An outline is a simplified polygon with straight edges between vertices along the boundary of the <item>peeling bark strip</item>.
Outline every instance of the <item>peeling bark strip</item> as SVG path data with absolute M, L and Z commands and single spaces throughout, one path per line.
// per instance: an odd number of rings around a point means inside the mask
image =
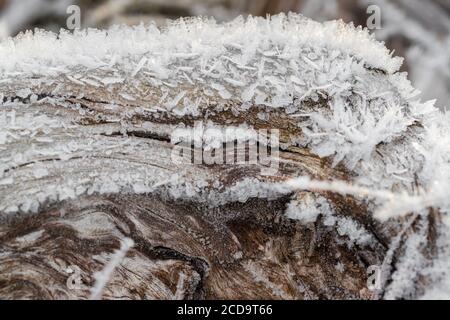
M 108 299 L 321 299 L 415 298 L 427 293 L 437 279 L 432 265 L 441 263 L 436 252 L 446 252 L 445 201 L 431 186 L 448 176 L 432 176 L 440 167 L 445 169 L 448 146 L 441 148 L 441 163 L 431 168 L 426 151 L 435 147 L 429 133 L 435 129 L 443 140 L 449 130 L 435 118 L 444 118 L 431 104 L 418 102 L 404 74 L 397 74 L 402 60 L 394 57 L 364 31 L 336 22 L 320 24 L 296 15 L 249 19 L 220 25 L 208 20 L 180 20 L 160 31 L 154 26 L 54 34 L 40 31 L 0 42 L 0 297 L 35 299 L 88 299 L 99 271 L 106 270 L 95 294 Z M 279 171 L 269 175 L 262 174 L 263 164 L 208 164 L 173 163 L 174 130 L 194 127 L 199 120 L 208 128 L 255 129 L 280 129 Z M 241 147 L 232 141 L 209 141 L 209 137 L 199 137 L 203 150 L 219 143 L 237 154 L 248 152 L 249 145 Z M 376 265 L 383 273 L 377 291 L 369 291 L 367 269 Z M 121 255 L 117 253 L 126 238 L 135 245 Z M 386 202 L 392 206 L 377 211 Z M 393 203 L 398 194 L 403 202 Z M 316 180 L 337 182 L 328 185 Z M 307 176 L 308 180 L 291 180 Z

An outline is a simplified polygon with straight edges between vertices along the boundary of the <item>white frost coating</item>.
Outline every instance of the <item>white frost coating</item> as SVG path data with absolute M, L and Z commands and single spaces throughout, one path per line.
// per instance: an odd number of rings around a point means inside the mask
M 355 244 L 361 246 L 370 245 L 373 240 L 373 238 L 367 230 L 352 218 L 335 215 L 335 211 L 330 205 L 327 199 L 319 195 L 309 192 L 304 192 L 297 195 L 297 199 L 291 201 L 288 206 L 285 213 L 288 218 L 299 221 L 303 224 L 313 223 L 317 221 L 318 217 L 321 216 L 324 225 L 330 228 L 335 228 L 340 236 L 345 236 L 347 240 L 346 243 L 351 248 Z M 317 191 L 319 189 L 315 188 L 313 189 Z
M 344 102 L 344 97 L 340 96 L 333 98 L 331 105 L 334 113 L 329 116 L 318 113 L 314 113 L 308 116 L 310 122 L 302 123 L 301 126 L 309 139 L 309 143 L 313 144 L 313 149 L 319 156 L 323 157 L 335 155 L 334 161 L 335 165 L 345 158 L 348 167 L 353 169 L 360 160 L 368 160 L 378 144 L 390 141 L 404 133 L 408 127 L 414 123 L 414 118 L 409 116 L 405 116 L 404 107 L 385 100 L 367 102 L 365 96 L 354 104 L 358 106 L 359 110 L 354 110 L 349 108 L 349 104 Z M 362 92 L 366 92 L 367 88 L 363 88 Z M 387 103 L 393 103 L 393 105 L 384 105 Z
M 439 249 L 437 257 L 434 261 L 430 262 L 428 266 L 421 271 L 422 275 L 430 277 L 432 280 L 432 284 L 428 287 L 420 298 L 424 300 L 450 300 L 450 292 L 448 288 L 450 287 L 450 278 L 448 275 L 450 268 L 450 225 L 449 221 L 446 221 L 444 226 L 438 229 L 439 236 L 437 240 Z
M 427 192 L 422 190 L 423 194 L 415 195 L 410 195 L 406 192 L 399 193 L 395 193 L 388 190 L 378 190 L 356 185 L 352 185 L 347 182 L 335 180 L 336 181 L 322 181 L 312 180 L 308 177 L 299 177 L 277 186 L 278 191 L 284 193 L 295 190 L 322 191 L 329 191 L 344 195 L 350 195 L 365 199 L 374 199 L 379 205 L 378 209 L 374 212 L 374 216 L 380 220 L 385 221 L 391 218 L 404 216 L 412 212 L 417 212 L 423 214 L 427 213 L 424 209 L 435 206 L 440 207 L 444 210 L 448 210 L 449 200 L 445 198 L 444 192 L 441 188 L 431 189 Z M 434 181 L 440 187 L 439 181 Z
M 291 219 L 298 220 L 305 224 L 315 222 L 320 214 L 325 216 L 332 215 L 332 211 L 326 199 L 320 196 L 316 196 L 311 193 L 304 193 L 299 200 L 294 200 L 290 202 L 287 208 L 286 212 L 286 216 Z
M 93 288 L 91 288 L 91 293 L 90 300 L 97 300 L 101 299 L 103 290 L 106 285 L 111 278 L 114 271 L 117 267 L 122 261 L 125 257 L 127 253 L 134 245 L 134 241 L 129 238 L 125 238 L 121 243 L 120 249 L 115 252 L 111 259 L 102 271 L 95 274 L 94 276 L 96 280 L 95 284 Z
M 106 31 L 101 31 L 92 29 L 71 34 L 63 31 L 58 35 L 50 32 L 36 31 L 34 35 L 28 32 L 13 39 L 9 38 L 0 43 L 0 71 L 4 74 L 12 73 L 43 74 L 77 66 L 96 68 L 108 65 L 112 62 L 123 65 L 136 56 L 141 57 L 134 63 L 129 63 L 133 75 L 148 69 L 159 73 L 160 77 L 166 74 L 169 64 L 179 58 L 206 62 L 227 52 L 229 46 L 244 51 L 236 65 L 244 65 L 259 52 L 265 56 L 286 55 L 286 58 L 293 58 L 292 54 L 299 48 L 313 46 L 317 48 L 325 48 L 356 56 L 373 67 L 385 70 L 390 73 L 397 72 L 402 62 L 402 58 L 393 58 L 383 44 L 375 41 L 367 32 L 345 24 L 339 21 L 334 21 L 321 24 L 291 13 L 288 18 L 282 15 L 273 17 L 269 20 L 251 17 L 246 20 L 239 18 L 228 24 L 217 24 L 213 21 L 197 18 L 193 24 L 180 20 L 162 32 L 153 25 L 146 27 L 114 27 Z M 245 83 L 231 77 L 229 82 L 240 85 Z M 142 59 L 143 53 L 148 53 L 147 60 Z
M 428 223 L 424 222 L 427 220 L 422 220 L 422 225 L 420 225 L 418 230 L 407 239 L 405 244 L 404 253 L 398 257 L 399 261 L 396 265 L 396 269 L 392 277 L 392 282 L 387 286 L 384 298 L 390 300 L 408 297 L 413 297 L 414 291 L 414 284 L 418 277 L 422 272 L 427 263 L 427 259 L 423 254 L 423 249 L 427 244 L 427 233 Z
M 284 108 L 304 133 L 304 138 L 294 138 L 299 143 L 309 147 L 320 156 L 334 156 L 335 164 L 343 161 L 352 170 L 360 160 L 369 160 L 378 144 L 388 142 L 403 134 L 419 117 L 408 109 L 415 103 L 414 92 L 404 76 L 395 74 L 401 59 L 391 57 L 384 45 L 375 41 L 368 32 L 337 22 L 317 23 L 296 14 L 275 16 L 270 19 L 256 18 L 238 19 L 225 25 L 202 19 L 179 20 L 162 31 L 153 26 L 115 27 L 107 31 L 90 30 L 56 35 L 40 31 L 0 43 L 0 55 L 12 55 L 13 62 L 0 59 L 1 79 L 7 80 L 14 77 L 66 75 L 75 85 L 84 86 L 83 77 L 76 72 L 79 68 L 109 73 L 103 81 L 101 77 L 97 83 L 108 87 L 115 84 L 111 80 L 111 72 L 131 85 L 136 76 L 143 82 L 149 82 L 160 91 L 153 93 L 160 101 L 153 108 L 176 116 L 198 115 L 201 108 L 210 108 L 217 112 L 227 108 L 231 99 L 235 105 L 235 112 L 246 112 L 253 104 L 268 109 Z M 118 94 L 127 103 L 139 103 L 134 92 L 124 92 Z M 367 68 L 384 70 L 387 75 L 372 71 Z M 24 89 L 14 94 L 25 98 Z M 186 93 L 185 87 L 191 87 L 191 96 Z M 260 117 L 265 120 L 266 112 L 259 112 Z M 305 102 L 313 102 L 315 106 L 306 106 Z M 131 112 L 139 112 L 140 107 Z
M 358 245 L 362 246 L 370 244 L 373 239 L 371 235 L 361 226 L 351 218 L 344 217 L 338 219 L 337 226 L 337 230 L 340 236 L 347 236 L 349 240 L 348 244 L 351 248 L 355 242 Z

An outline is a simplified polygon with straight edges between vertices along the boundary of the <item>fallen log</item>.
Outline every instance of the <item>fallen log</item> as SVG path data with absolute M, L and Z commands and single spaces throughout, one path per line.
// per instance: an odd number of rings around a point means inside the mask
M 2 113 L 0 135 L 0 298 L 85 299 L 89 297 L 111 299 L 347 299 L 416 298 L 436 291 L 437 272 L 434 267 L 446 248 L 444 219 L 447 202 L 432 186 L 445 187 L 447 149 L 444 116 L 429 103 L 419 103 L 405 75 L 396 73 L 402 63 L 364 31 L 336 21 L 320 24 L 296 15 L 252 18 L 224 24 L 202 19 L 180 20 L 161 30 L 153 26 L 126 27 L 55 34 L 39 31 L 3 41 L 0 45 L 0 97 Z M 268 147 L 267 161 L 250 161 L 252 147 Z M 377 267 L 375 287 L 370 286 L 368 268 Z M 254 132 L 264 132 L 264 140 L 255 141 Z M 231 152 L 231 161 L 217 161 Z M 227 128 L 231 137 L 221 135 Z

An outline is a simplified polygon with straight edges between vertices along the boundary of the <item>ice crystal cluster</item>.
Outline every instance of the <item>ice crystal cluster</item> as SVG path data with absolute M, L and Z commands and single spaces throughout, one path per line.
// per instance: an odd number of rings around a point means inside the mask
M 435 210 L 443 217 L 439 229 L 439 257 L 430 263 L 421 253 L 426 226 L 420 227 L 417 235 L 408 238 L 404 255 L 387 289 L 386 297 L 395 298 L 409 293 L 413 280 L 425 273 L 433 282 L 448 281 L 449 256 L 450 160 L 450 119 L 430 102 L 422 102 L 404 74 L 398 72 L 403 59 L 395 57 L 366 31 L 337 21 L 318 23 L 298 15 L 263 18 L 239 18 L 223 25 L 207 19 L 179 20 L 162 29 L 155 26 L 117 27 L 102 31 L 94 29 L 58 34 L 42 31 L 29 32 L 0 42 L 0 98 L 2 111 L 0 119 L 0 210 L 3 215 L 18 213 L 37 212 L 43 203 L 95 193 L 154 192 L 163 190 L 173 197 L 207 198 L 209 203 L 219 204 L 231 201 L 244 201 L 252 197 L 272 197 L 302 190 L 318 192 L 323 191 L 355 196 L 366 204 L 380 221 L 426 215 Z M 282 184 L 263 182 L 251 177 L 225 189 L 204 171 L 198 170 L 194 180 L 187 179 L 190 173 L 180 167 L 166 168 L 171 150 L 163 147 L 158 155 L 144 153 L 159 143 L 125 137 L 113 141 L 106 136 L 116 130 L 126 133 L 134 116 L 179 119 L 229 111 L 244 118 L 251 106 L 260 107 L 259 119 L 267 119 L 270 113 L 278 112 L 289 118 L 303 134 L 289 136 L 288 144 L 307 148 L 320 157 L 332 159 L 333 166 L 343 166 L 351 175 L 351 182 L 333 181 L 329 182 L 303 177 Z M 305 223 L 313 223 L 321 216 L 352 244 L 370 245 L 371 240 L 366 231 L 353 220 L 334 216 L 333 207 L 320 195 L 310 195 L 307 201 L 291 202 L 286 214 Z M 92 98 L 92 88 L 110 100 L 101 103 L 109 112 L 101 133 L 73 121 L 87 112 L 79 101 Z M 148 122 L 141 125 L 140 130 L 157 130 L 166 134 L 175 128 Z M 143 149 L 132 165 L 120 166 L 120 157 Z M 424 297 L 449 294 L 444 287 L 431 285 Z M 42 105 L 63 106 L 71 113 L 69 118 Z M 139 161 L 160 164 L 160 168 L 142 166 Z M 21 176 L 15 176 L 14 169 L 26 166 Z M 44 163 L 54 161 L 52 172 L 48 172 Z M 36 178 L 25 186 L 20 184 L 31 176 Z M 97 159 L 105 154 L 111 156 L 98 163 Z

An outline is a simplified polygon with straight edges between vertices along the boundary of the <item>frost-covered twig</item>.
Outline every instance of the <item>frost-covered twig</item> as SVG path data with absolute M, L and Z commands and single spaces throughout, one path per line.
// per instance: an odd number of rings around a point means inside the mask
M 112 276 L 114 271 L 124 259 L 127 253 L 134 245 L 134 241 L 129 238 L 124 238 L 121 243 L 120 249 L 115 252 L 103 270 L 95 274 L 94 276 L 96 280 L 94 287 L 91 288 L 91 293 L 90 300 L 97 300 L 101 299 L 104 288 L 110 280 Z
M 425 209 L 431 207 L 439 207 L 443 205 L 447 202 L 448 197 L 443 194 L 426 193 L 417 195 L 410 195 L 406 192 L 400 193 L 395 193 L 388 190 L 379 190 L 355 185 L 342 181 L 324 181 L 312 180 L 308 177 L 301 177 L 290 180 L 278 186 L 286 193 L 285 187 L 288 190 L 297 190 L 320 191 L 332 192 L 344 195 L 350 195 L 370 199 L 374 199 L 383 204 L 374 212 L 374 217 L 382 221 L 392 218 L 400 217 L 413 212 L 421 213 Z

